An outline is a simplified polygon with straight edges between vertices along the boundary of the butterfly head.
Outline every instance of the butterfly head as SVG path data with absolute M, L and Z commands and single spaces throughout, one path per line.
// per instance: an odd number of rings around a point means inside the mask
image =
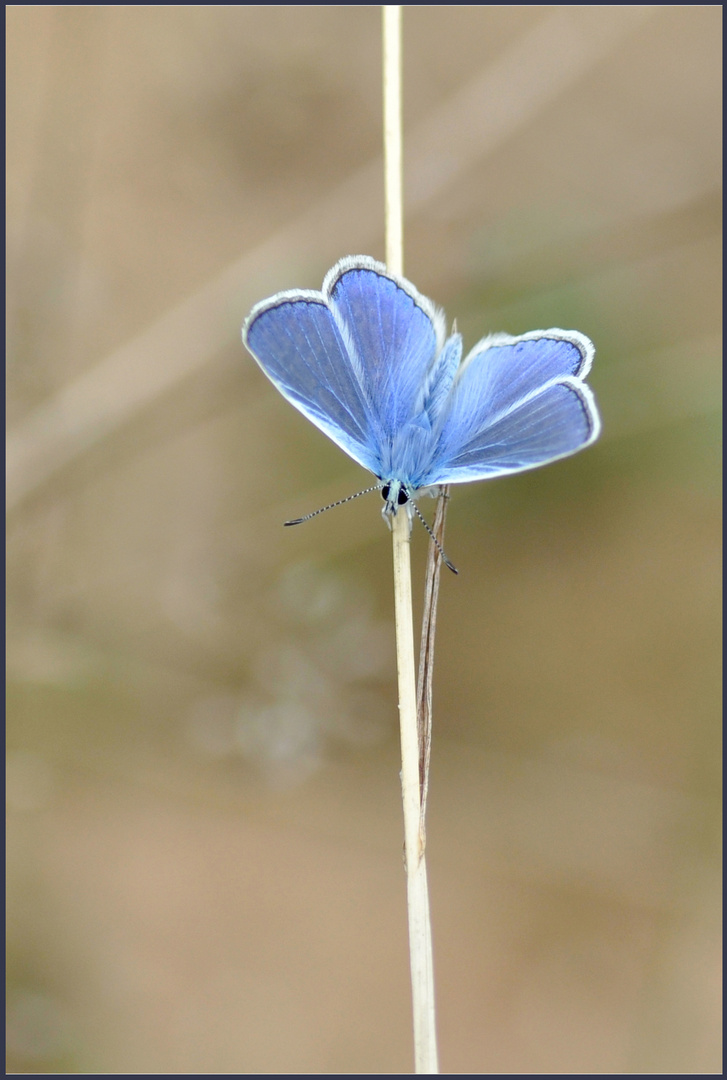
M 384 499 L 384 506 L 382 509 L 382 516 L 390 527 L 392 518 L 396 516 L 399 507 L 406 505 L 411 503 L 412 493 L 410 489 L 403 482 L 396 480 L 391 480 L 383 485 L 381 489 L 382 498 Z M 406 508 L 411 515 L 411 504 Z

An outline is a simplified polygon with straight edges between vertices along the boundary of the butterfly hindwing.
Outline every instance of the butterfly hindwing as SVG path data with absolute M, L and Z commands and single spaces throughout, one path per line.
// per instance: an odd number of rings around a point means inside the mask
M 255 306 L 243 327 L 243 340 L 269 378 L 289 401 L 354 459 L 377 475 L 380 467 L 378 452 L 379 435 L 374 428 L 370 397 L 358 371 L 352 361 L 338 325 L 323 295 L 315 292 L 292 291 L 280 294 Z

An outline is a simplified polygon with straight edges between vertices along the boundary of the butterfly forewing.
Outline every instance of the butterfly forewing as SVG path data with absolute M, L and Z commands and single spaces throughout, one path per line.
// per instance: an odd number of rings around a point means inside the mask
M 363 258 L 344 261 L 341 269 L 330 285 L 331 303 L 363 381 L 370 390 L 371 403 L 385 437 L 391 439 L 413 415 L 428 373 L 442 344 L 444 324 L 433 305 L 414 290 L 387 276 L 383 266 Z

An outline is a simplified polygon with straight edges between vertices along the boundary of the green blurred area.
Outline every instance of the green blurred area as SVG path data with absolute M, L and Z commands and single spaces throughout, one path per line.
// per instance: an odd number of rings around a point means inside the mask
M 290 531 L 281 522 L 365 487 L 369 477 L 294 411 L 262 376 L 239 342 L 239 326 L 254 302 L 282 288 L 318 288 L 328 267 L 346 253 L 382 257 L 380 19 L 377 7 L 70 7 L 8 8 L 8 1001 L 9 1072 L 408 1072 L 411 1055 L 389 537 L 373 494 Z M 585 332 L 597 346 L 591 382 L 603 417 L 603 437 L 588 451 L 543 469 L 453 490 L 445 547 L 461 573 L 441 582 L 428 839 L 443 1070 L 455 1072 L 716 1072 L 721 1064 L 720 662 L 721 658 L 721 9 L 713 7 L 407 7 L 404 20 L 407 171 L 406 275 L 455 320 L 468 348 L 485 334 L 561 326 Z M 415 596 L 423 582 L 427 535 L 414 529 Z

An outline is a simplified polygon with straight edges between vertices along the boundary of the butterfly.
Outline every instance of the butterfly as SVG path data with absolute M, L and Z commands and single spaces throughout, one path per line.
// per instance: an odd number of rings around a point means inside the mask
M 461 334 L 446 335 L 445 314 L 411 284 L 368 256 L 343 257 L 326 275 L 321 291 L 286 290 L 256 304 L 242 327 L 243 342 L 284 397 L 356 461 L 375 475 L 385 503 L 382 512 L 389 521 L 400 506 L 413 502 L 423 490 L 447 484 L 476 481 L 527 470 L 570 455 L 594 442 L 600 432 L 600 419 L 592 391 L 584 381 L 594 357 L 594 344 L 580 332 L 552 329 L 511 336 L 500 332 L 481 339 L 463 360 Z

